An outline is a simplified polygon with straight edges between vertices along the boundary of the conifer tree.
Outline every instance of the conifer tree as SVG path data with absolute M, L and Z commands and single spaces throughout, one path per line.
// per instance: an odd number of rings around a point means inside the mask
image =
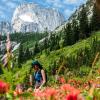
M 89 27 L 88 23 L 87 10 L 85 6 L 83 4 L 82 9 L 79 16 L 79 20 L 80 32 L 80 38 L 83 38 L 81 39 L 88 37 L 89 35 Z
M 66 32 L 67 36 L 66 39 L 67 39 L 66 43 L 67 41 L 67 45 L 72 45 L 74 40 L 73 34 L 72 30 L 71 23 L 68 23 Z
M 24 61 L 24 56 L 23 45 L 21 43 L 19 50 L 18 61 L 18 65 L 20 68 L 20 66 Z
M 40 49 L 38 43 L 36 41 L 34 49 L 34 55 L 35 55 L 40 52 Z
M 67 29 L 68 28 L 64 27 L 63 34 L 63 47 L 66 46 L 67 46 Z
M 96 31 L 100 30 L 100 13 L 97 8 L 95 3 L 93 9 L 93 14 L 91 19 L 90 28 L 91 26 L 91 31 Z
M 31 54 L 29 50 L 29 48 L 27 48 L 24 55 L 26 56 L 24 57 L 26 61 L 27 60 L 31 58 Z
M 51 32 L 49 40 L 50 51 L 54 50 L 56 44 L 54 43 L 56 43 L 55 34 L 52 34 Z
M 59 43 L 60 39 L 58 35 L 55 37 L 56 42 L 55 40 L 55 50 L 61 49 L 60 48 L 60 44 Z
M 79 39 L 79 35 L 80 31 L 79 33 L 79 27 L 77 21 L 74 19 L 72 22 L 73 34 L 74 36 L 73 37 L 74 41 L 73 39 L 74 43 L 78 41 Z
M 45 53 L 47 53 L 48 43 L 48 38 L 45 38 L 43 48 L 44 46 Z

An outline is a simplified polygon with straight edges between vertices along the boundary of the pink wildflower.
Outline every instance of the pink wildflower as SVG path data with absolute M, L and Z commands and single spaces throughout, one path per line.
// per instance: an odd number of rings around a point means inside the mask
M 6 83 L 2 81 L 0 81 L 0 94 L 4 94 L 4 93 L 8 92 L 9 88 L 9 84 Z

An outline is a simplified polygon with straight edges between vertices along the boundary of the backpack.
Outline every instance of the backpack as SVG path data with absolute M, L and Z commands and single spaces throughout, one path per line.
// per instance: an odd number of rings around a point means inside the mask
M 48 79 L 47 76 L 47 72 L 48 71 L 44 70 L 45 72 L 46 84 Z M 33 76 L 33 78 L 36 74 L 36 71 Z M 41 73 L 41 72 L 42 71 L 38 72 Z

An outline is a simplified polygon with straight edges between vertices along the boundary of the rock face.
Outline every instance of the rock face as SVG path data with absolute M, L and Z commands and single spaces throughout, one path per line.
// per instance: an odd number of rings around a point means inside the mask
M 11 23 L 10 23 L 6 21 L 1 21 L 0 24 L 0 33 L 2 33 L 2 35 L 6 34 L 7 32 L 11 32 L 12 30 Z
M 19 6 L 15 9 L 15 11 L 13 15 L 12 22 L 13 30 L 17 32 L 42 32 L 46 30 L 48 31 L 52 31 L 57 27 L 61 25 L 64 21 L 64 19 L 63 15 L 59 13 L 59 12 L 54 9 L 40 7 L 39 5 L 33 3 L 29 3 L 27 4 L 23 4 Z

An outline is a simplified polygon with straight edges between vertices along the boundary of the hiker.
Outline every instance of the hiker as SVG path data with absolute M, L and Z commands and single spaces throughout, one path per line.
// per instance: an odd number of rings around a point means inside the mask
M 35 71 L 33 75 L 30 75 L 30 85 L 32 86 L 34 80 L 35 84 L 35 89 L 41 89 L 41 87 L 45 85 L 46 81 L 46 75 L 44 70 L 41 64 L 37 61 L 33 61 L 32 64 L 32 70 L 34 70 Z

